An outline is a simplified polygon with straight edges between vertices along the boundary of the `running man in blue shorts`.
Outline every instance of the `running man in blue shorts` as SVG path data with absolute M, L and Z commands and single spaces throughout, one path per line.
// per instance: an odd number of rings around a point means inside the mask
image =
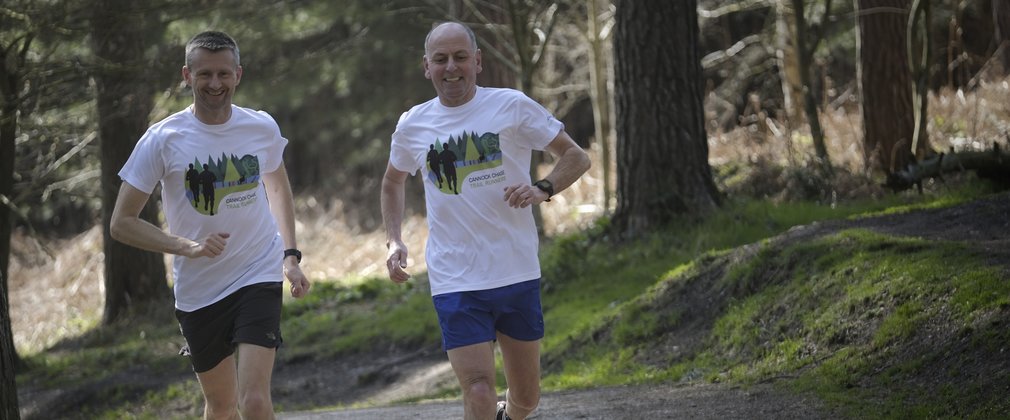
M 387 271 L 392 282 L 408 281 L 407 265 L 408 251 L 401 237 L 406 177 L 422 170 L 429 230 L 425 256 L 432 295 L 442 332 L 443 345 L 463 391 L 465 419 L 525 419 L 537 406 L 540 395 L 540 341 L 544 334 L 543 317 L 540 304 L 538 238 L 531 206 L 544 202 L 576 181 L 591 166 L 588 156 L 565 131 L 563 125 L 538 103 L 516 90 L 478 87 L 475 76 L 481 71 L 481 54 L 472 31 L 462 24 L 451 22 L 438 25 L 427 34 L 423 64 L 425 77 L 431 80 L 438 97 L 409 109 L 401 117 L 392 138 L 390 156 L 382 184 L 381 205 L 387 240 Z M 432 148 L 443 156 L 456 155 L 455 162 L 442 162 L 443 174 L 451 164 L 459 182 L 456 189 L 441 185 L 425 163 Z M 547 150 L 559 159 L 545 178 L 531 183 L 530 168 L 532 150 Z M 503 402 L 499 402 L 495 388 L 494 342 L 498 342 L 504 363 L 504 373 L 508 385 Z

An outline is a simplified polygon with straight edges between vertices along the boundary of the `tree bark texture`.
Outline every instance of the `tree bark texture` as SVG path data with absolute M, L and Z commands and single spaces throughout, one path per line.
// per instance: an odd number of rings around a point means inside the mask
M 20 419 L 16 380 L 16 366 L 17 356 L 13 341 L 11 320 L 9 314 L 10 307 L 8 297 L 8 280 L 5 273 L 0 280 L 0 420 Z
M 13 181 L 15 161 L 18 104 L 19 100 L 18 94 L 23 84 L 21 66 L 16 62 L 12 63 L 8 61 L 16 54 L 6 54 L 0 61 L 0 92 L 3 96 L 0 106 L 0 278 L 4 284 L 5 291 L 9 271 L 10 245 L 12 230 L 12 219 L 11 206 L 4 201 L 12 200 L 13 192 Z M 16 46 L 3 46 L 11 49 Z M 2 315 L 6 315 L 6 308 Z
M 616 128 L 617 134 L 617 206 L 614 218 L 615 227 L 626 235 L 634 235 L 665 225 L 681 215 L 700 216 L 718 206 L 719 197 L 708 162 L 708 151 L 702 104 L 704 94 L 698 40 L 697 1 L 620 1 L 617 7 L 614 38 Z
M 129 308 L 152 304 L 163 305 L 170 295 L 166 281 L 166 274 L 162 255 L 138 249 L 113 240 L 110 235 L 109 224 L 121 181 L 117 174 L 127 160 L 137 141 L 147 129 L 148 117 L 153 105 L 153 84 L 144 76 L 150 72 L 144 58 L 149 26 L 145 26 L 145 19 L 141 10 L 143 3 L 130 0 L 100 0 L 95 8 L 96 12 L 92 21 L 92 47 L 99 69 L 95 76 L 101 145 L 101 171 L 105 278 L 106 294 L 103 322 L 107 324 L 123 316 Z M 157 225 L 157 210 L 152 199 L 142 212 L 141 217 Z
M 607 84 L 607 63 L 606 50 L 604 45 L 605 39 L 602 33 L 602 24 L 600 16 L 601 8 L 598 4 L 600 0 L 586 0 L 587 10 L 587 34 L 589 43 L 590 75 L 590 95 L 593 111 L 595 139 L 601 153 L 599 163 L 602 167 L 603 209 L 609 212 L 612 194 L 610 180 L 611 179 L 610 152 L 611 144 L 610 140 L 612 127 L 611 96 Z
M 912 82 L 907 51 L 907 25 L 911 0 L 856 0 L 860 12 L 858 20 L 860 91 L 862 95 L 862 114 L 864 121 L 864 157 L 871 168 L 890 174 L 905 167 L 913 161 L 912 143 L 915 125 L 912 98 Z
M 913 0 L 908 28 L 908 52 L 911 74 L 913 81 L 913 113 L 914 129 L 911 148 L 917 160 L 925 159 L 927 153 L 931 153 L 927 131 L 928 113 L 929 70 L 932 56 L 930 51 L 932 43 L 931 31 L 929 23 L 932 19 L 930 0 Z
M 21 364 L 14 345 L 9 300 L 9 274 L 10 246 L 12 231 L 12 218 L 11 205 L 5 202 L 12 200 L 13 190 L 17 126 L 21 90 L 24 85 L 27 54 L 34 35 L 27 34 L 20 42 L 14 42 L 0 46 L 4 55 L 0 59 L 0 94 L 3 98 L 0 102 L 0 390 L 0 419 L 20 419 L 16 380 L 16 368 Z
M 817 158 L 825 168 L 830 168 L 830 162 L 824 138 L 823 130 L 820 124 L 815 96 L 812 89 L 813 87 L 811 75 L 814 47 L 820 40 L 807 39 L 811 35 L 804 14 L 803 0 L 793 0 L 793 9 L 796 28 L 796 48 L 798 56 L 798 66 L 803 94 L 803 105 L 809 127 Z
M 776 61 L 778 65 L 783 95 L 783 110 L 785 111 L 786 123 L 791 130 L 799 126 L 803 120 L 803 111 L 801 106 L 803 102 L 798 53 L 795 46 L 796 21 L 791 2 L 787 0 L 775 0 L 775 33 Z
M 995 37 L 995 41 L 998 48 L 996 52 L 1000 64 L 1002 68 L 1002 75 L 1010 74 L 1010 2 L 1003 0 L 992 0 L 992 13 L 994 21 Z

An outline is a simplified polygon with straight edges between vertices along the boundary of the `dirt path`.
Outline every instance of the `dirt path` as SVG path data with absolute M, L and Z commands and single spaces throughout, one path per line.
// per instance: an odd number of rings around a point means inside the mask
M 747 389 L 718 385 L 705 384 L 681 386 L 647 385 L 599 388 L 577 391 L 567 391 L 543 394 L 538 410 L 529 418 L 534 420 L 607 419 L 811 419 L 840 418 L 839 414 L 825 407 L 823 403 L 813 398 L 806 398 L 783 392 L 770 385 L 760 385 Z M 463 418 L 462 403 L 456 400 L 372 408 L 279 414 L 278 419 L 303 420 L 376 420 L 430 418 Z

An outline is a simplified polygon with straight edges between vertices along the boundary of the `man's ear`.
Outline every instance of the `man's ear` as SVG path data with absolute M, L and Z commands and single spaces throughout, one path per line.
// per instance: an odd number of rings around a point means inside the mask
M 482 56 L 481 51 L 479 48 L 475 51 L 475 55 L 476 73 L 479 73 L 478 74 L 482 72 Z
M 431 75 L 428 67 L 428 61 L 426 55 L 422 57 L 422 67 L 424 71 L 424 75 L 426 79 L 431 79 Z
M 187 86 L 191 86 L 190 79 L 190 71 L 188 67 L 184 65 L 181 70 L 181 74 L 183 78 L 184 82 Z

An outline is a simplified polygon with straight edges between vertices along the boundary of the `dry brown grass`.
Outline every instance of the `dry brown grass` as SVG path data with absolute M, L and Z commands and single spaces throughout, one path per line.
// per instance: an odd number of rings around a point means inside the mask
M 54 344 L 63 338 L 77 336 L 94 326 L 100 320 L 104 294 L 103 258 L 101 229 L 97 226 L 72 238 L 40 242 L 21 232 L 15 233 L 12 238 L 12 248 L 9 290 L 10 312 L 14 342 L 19 354 L 31 354 L 42 350 Z
M 31 354 L 45 349 L 63 338 L 76 336 L 96 325 L 101 316 L 104 295 L 101 230 L 97 227 L 69 239 L 37 240 L 19 231 L 13 237 L 10 276 L 10 303 L 15 345 L 21 354 Z M 357 204 L 300 195 L 296 200 L 299 221 L 297 225 L 300 247 L 306 251 L 304 269 L 314 282 L 382 276 L 385 256 L 383 231 L 362 231 L 343 222 L 343 207 Z M 930 97 L 929 139 L 936 149 L 944 150 L 952 146 L 960 150 L 988 148 L 996 140 L 1007 141 L 1010 128 L 1009 81 L 1004 79 L 979 84 L 978 89 L 970 92 L 942 91 Z M 734 162 L 752 166 L 801 167 L 807 164 L 812 150 L 809 134 L 805 127 L 789 133 L 781 123 L 770 119 L 760 119 L 755 123 L 724 133 L 718 130 L 709 131 L 710 161 L 716 166 Z M 542 207 L 545 233 L 553 235 L 582 229 L 606 211 L 602 197 L 603 179 L 598 150 L 590 149 L 595 166 L 582 179 Z M 863 175 L 864 168 L 861 145 L 861 118 L 852 98 L 835 101 L 838 106 L 824 112 L 821 118 L 833 164 L 857 175 Z M 411 252 L 409 268 L 414 274 L 425 270 L 423 255 L 428 228 L 422 217 L 412 216 L 404 221 L 403 236 Z M 865 180 L 855 180 L 849 188 L 869 188 Z

